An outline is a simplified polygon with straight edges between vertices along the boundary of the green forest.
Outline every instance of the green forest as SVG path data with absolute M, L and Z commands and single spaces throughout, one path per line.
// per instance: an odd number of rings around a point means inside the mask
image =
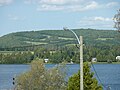
M 43 60 L 46 58 L 50 59 L 49 60 L 49 63 L 55 63 L 70 62 L 71 60 L 75 63 L 79 63 L 79 47 L 74 35 L 70 31 L 58 30 L 43 30 L 41 31 L 28 31 L 12 33 L 0 37 L 0 63 L 5 64 L 9 64 L 18 63 L 16 64 L 23 63 L 30 63 L 33 59 L 37 57 Z M 109 62 L 107 61 L 117 62 L 117 60 L 115 58 L 115 57 L 120 55 L 120 33 L 119 33 L 114 30 L 105 30 L 85 29 L 73 29 L 78 36 L 83 36 L 84 48 L 84 61 L 91 61 L 92 58 L 97 58 L 97 61 L 100 62 Z

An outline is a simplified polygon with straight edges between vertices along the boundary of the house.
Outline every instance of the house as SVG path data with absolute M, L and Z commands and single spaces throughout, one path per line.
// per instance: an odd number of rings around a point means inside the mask
M 97 58 L 92 58 L 92 62 L 97 62 Z
M 116 59 L 118 61 L 120 61 L 120 56 L 117 56 Z
M 70 64 L 73 64 L 72 58 Z
M 44 59 L 44 62 L 47 63 L 48 63 L 49 59 Z

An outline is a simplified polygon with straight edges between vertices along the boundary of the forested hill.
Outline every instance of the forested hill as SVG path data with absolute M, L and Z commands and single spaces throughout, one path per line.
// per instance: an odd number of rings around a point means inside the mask
M 5 35 L 1 37 L 0 38 L 0 48 L 4 48 L 17 47 L 35 45 L 56 45 L 61 46 L 75 44 L 73 43 L 77 44 L 77 40 L 76 42 L 75 37 L 72 32 L 68 31 L 58 30 L 44 30 L 42 31 L 30 31 L 18 32 Z M 74 29 L 74 30 L 78 36 L 82 35 L 83 36 L 85 45 L 89 45 L 94 46 L 94 45 L 98 46 L 103 45 L 110 45 L 108 46 L 116 45 L 120 45 L 120 33 L 116 32 L 118 31 L 110 30 L 103 30 L 87 29 Z

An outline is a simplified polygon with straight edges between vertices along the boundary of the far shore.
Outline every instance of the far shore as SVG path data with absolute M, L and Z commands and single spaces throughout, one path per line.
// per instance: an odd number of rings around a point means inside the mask
M 92 62 L 94 64 L 120 64 L 120 62 L 114 62 L 110 63 L 106 62 Z M 16 65 L 30 65 L 32 63 L 23 63 L 19 64 L 17 63 L 13 63 Z M 59 64 L 57 63 L 43 63 L 46 64 Z M 12 63 L 8 64 L 7 62 L 6 65 L 14 65 Z M 0 63 L 0 65 L 5 65 L 5 62 L 4 64 Z M 80 64 L 78 63 L 72 63 L 75 64 Z M 89 62 L 87 63 L 91 64 L 91 62 Z M 67 63 L 66 62 L 66 64 L 67 64 Z M 72 65 L 72 64 L 71 63 L 71 65 Z
M 110 62 L 112 63 L 104 62 L 93 62 L 93 64 L 120 64 L 120 62 Z M 90 61 L 90 63 L 91 63 L 91 62 Z

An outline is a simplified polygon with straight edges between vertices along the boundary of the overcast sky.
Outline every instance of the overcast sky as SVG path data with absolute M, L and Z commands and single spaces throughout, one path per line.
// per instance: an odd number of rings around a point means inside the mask
M 120 8 L 120 0 L 0 0 L 0 36 L 3 35 L 13 32 L 30 30 L 34 30 L 61 29 L 65 26 L 65 27 L 74 28 L 85 28 L 104 29 L 114 29 L 113 26 L 114 24 L 112 19 L 117 12 L 116 10 Z

